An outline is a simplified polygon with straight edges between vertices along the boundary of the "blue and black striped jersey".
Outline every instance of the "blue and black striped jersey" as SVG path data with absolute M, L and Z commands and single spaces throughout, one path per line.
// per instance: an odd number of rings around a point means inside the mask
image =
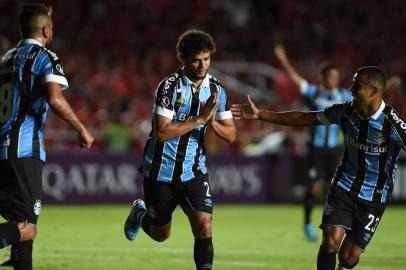
M 2 58 L 0 62 L 0 122 L 2 132 L 0 138 L 0 159 L 6 159 L 32 157 L 45 161 L 46 157 L 43 141 L 43 134 L 46 117 L 49 106 L 44 97 L 44 83 L 53 82 L 60 84 L 62 89 L 68 88 L 68 83 L 63 71 L 61 61 L 57 55 L 44 47 L 41 43 L 34 39 L 26 39 L 19 42 L 17 46 L 6 53 Z
M 324 124 L 340 124 L 345 137 L 345 149 L 340 163 L 335 173 L 332 183 L 337 186 L 348 191 L 352 195 L 370 201 L 385 203 L 389 200 L 393 188 L 398 159 L 401 148 L 405 149 L 406 141 L 406 123 L 393 108 L 382 101 L 381 105 L 376 113 L 367 119 L 362 118 L 357 112 L 352 103 L 337 104 L 327 108 L 322 112 L 318 113 L 319 121 Z
M 310 110 L 319 111 L 323 110 L 327 107 L 331 106 L 334 104 L 348 102 L 352 100 L 352 96 L 350 92 L 346 89 L 340 88 L 341 89 L 336 88 L 330 93 L 322 89 L 322 87 L 314 84 L 310 84 L 304 80 L 301 84 L 300 90 L 303 96 L 305 97 L 310 108 Z M 341 131 L 338 125 L 332 125 L 328 126 L 319 126 L 311 128 L 311 145 L 316 148 L 336 148 L 342 146 L 342 142 L 340 139 L 340 135 Z
M 173 138 L 161 143 L 157 141 L 154 126 L 153 127 L 145 147 L 143 161 L 143 174 L 147 178 L 165 182 L 180 181 L 187 181 L 192 179 L 199 174 L 207 174 L 204 140 L 207 124 L 203 124 L 195 127 L 193 130 L 181 136 Z M 172 119 L 172 124 L 181 123 L 196 117 L 200 114 L 201 105 L 207 101 L 211 94 L 217 92 L 219 101 L 216 117 L 217 120 L 231 119 L 232 115 L 228 103 L 228 99 L 223 86 L 211 75 L 207 74 L 202 83 L 200 90 L 193 93 L 194 83 L 190 81 L 184 73 L 184 69 L 181 69 L 164 79 L 158 86 L 155 96 L 155 100 L 154 113 Z

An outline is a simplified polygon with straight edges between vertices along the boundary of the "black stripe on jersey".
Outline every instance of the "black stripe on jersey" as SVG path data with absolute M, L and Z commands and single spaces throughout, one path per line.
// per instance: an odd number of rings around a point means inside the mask
M 342 178 L 342 175 L 345 170 L 346 169 L 349 157 L 348 147 L 345 143 L 345 148 L 339 165 L 336 170 L 333 180 L 333 186 L 335 187 L 340 179 Z M 345 138 L 346 138 L 347 130 L 346 126 L 350 124 L 348 120 L 348 119 L 352 113 L 353 109 L 352 106 L 347 106 L 343 113 L 341 118 L 340 121 L 340 125 L 342 129 L 344 137 Z
M 171 75 L 166 78 L 160 83 L 156 92 L 156 97 L 155 104 L 171 110 L 173 110 L 173 99 L 174 91 L 178 82 L 180 79 L 180 71 L 178 71 Z M 151 169 L 149 173 L 148 178 L 152 180 L 157 180 L 159 175 L 161 164 L 162 166 L 163 149 L 164 151 L 165 142 L 161 142 L 155 141 L 154 152 L 152 160 Z M 155 131 L 156 132 L 155 124 L 153 119 L 153 129 L 150 135 L 151 137 Z M 147 148 L 151 142 L 149 139 L 146 145 L 144 152 L 147 151 Z M 157 117 L 154 114 L 153 118 Z
M 37 114 L 36 114 L 34 118 L 35 120 L 34 124 L 33 137 L 32 147 L 33 151 L 33 157 L 38 158 L 40 158 L 40 139 L 39 134 L 38 132 L 42 125 L 41 120 L 42 122 L 42 116 L 45 111 L 46 111 L 45 106 L 45 100 L 42 100 L 41 103 L 40 107 Z
M 24 62 L 23 71 L 21 85 L 21 93 L 18 113 L 16 122 L 13 128 L 13 135 L 10 141 L 9 153 L 9 157 L 15 157 L 18 155 L 19 135 L 19 130 L 26 117 L 28 110 L 31 106 L 31 95 L 32 87 L 31 82 L 32 68 L 35 61 L 38 56 L 38 52 L 40 51 L 41 47 L 37 45 L 33 45 L 27 54 L 32 54 L 36 56 L 31 57 Z
M 402 143 L 404 149 L 406 149 L 406 122 L 391 106 L 387 105 L 386 105 L 383 111 L 383 112 L 387 118 L 388 118 L 392 125 L 395 129 Z
M 178 143 L 177 151 L 175 160 L 175 164 L 172 178 L 174 182 L 180 182 L 181 180 L 180 178 L 182 174 L 183 170 L 183 163 L 185 159 L 186 155 L 186 152 L 191 134 L 193 130 L 181 136 Z M 192 102 L 190 110 L 189 116 L 198 116 L 198 112 L 200 104 L 199 91 L 198 91 L 192 95 Z
M 383 189 L 387 179 L 387 176 L 385 172 L 385 169 L 389 154 L 389 150 L 379 155 L 379 165 L 378 169 L 379 171 L 377 183 L 374 192 L 373 196 L 372 201 L 377 202 L 381 202 L 381 201 L 383 194 Z M 383 124 L 382 130 L 383 134 L 384 132 L 385 140 L 380 146 L 389 146 L 390 142 L 391 124 L 389 120 L 385 117 Z
M 362 185 L 364 182 L 367 164 L 366 161 L 366 154 L 365 150 L 358 149 L 357 152 L 357 174 L 353 182 L 350 190 L 350 194 L 357 197 L 361 189 Z M 366 145 L 367 143 L 369 120 L 370 119 L 360 119 L 360 124 L 359 128 L 358 141 L 361 144 Z

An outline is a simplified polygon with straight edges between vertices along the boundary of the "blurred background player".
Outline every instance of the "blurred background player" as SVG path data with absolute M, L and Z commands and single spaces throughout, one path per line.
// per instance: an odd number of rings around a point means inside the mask
M 332 181 L 324 208 L 322 221 L 320 227 L 323 231 L 323 239 L 318 253 L 317 264 L 317 270 L 335 270 L 337 253 L 339 260 L 338 270 L 352 269 L 359 263 L 359 258 L 371 240 L 377 228 L 392 194 L 399 154 L 402 148 L 406 151 L 406 121 L 390 106 L 385 103 L 382 98 L 386 87 L 386 76 L 381 68 L 374 66 L 367 66 L 356 70 L 350 90 L 354 101 L 328 107 L 322 111 L 301 112 L 297 111 L 283 112 L 279 113 L 258 109 L 248 96 L 248 104 L 232 104 L 232 111 L 235 119 L 260 120 L 281 125 L 294 126 L 307 126 L 339 124 L 344 132 L 345 140 L 345 150 Z
M 16 47 L 5 53 L 0 62 L 0 169 L 1 173 L 0 188 L 0 213 L 8 221 L 0 225 L 0 249 L 11 244 L 11 261 L 14 269 L 32 270 L 32 255 L 33 241 L 37 233 L 37 220 L 41 210 L 42 190 L 42 167 L 46 157 L 45 148 L 43 142 L 44 126 L 49 107 L 77 131 L 78 141 L 81 147 L 89 148 L 93 141 L 93 137 L 78 119 L 61 92 L 69 86 L 63 71 L 61 61 L 55 53 L 44 47 L 52 41 L 53 34 L 52 9 L 40 4 L 24 5 L 20 15 L 21 40 Z
M 159 84 L 155 98 L 153 122 L 153 128 L 145 147 L 143 164 L 145 205 L 142 200 L 136 200 L 125 223 L 124 230 L 126 238 L 131 241 L 135 239 L 140 227 L 153 239 L 160 242 L 165 240 L 170 236 L 172 213 L 179 204 L 188 217 L 195 240 L 194 247 L 194 258 L 197 270 L 207 270 L 212 269 L 214 253 L 212 241 L 212 222 L 213 200 L 211 196 L 208 172 L 206 165 L 206 152 L 204 142 L 206 130 L 208 125 L 212 128 L 216 135 L 230 144 L 236 139 L 236 131 L 231 112 L 228 106 L 228 99 L 223 86 L 213 77 L 208 72 L 211 61 L 211 57 L 215 51 L 215 44 L 212 38 L 208 33 L 197 30 L 191 30 L 182 34 L 179 38 L 176 46 L 178 59 L 184 65 L 179 70 L 166 78 Z
M 321 193 L 324 200 L 328 185 L 333 175 L 342 151 L 342 143 L 341 132 L 338 125 L 331 125 L 329 126 L 319 126 L 311 128 L 310 135 L 310 140 L 308 143 L 308 163 L 306 191 L 304 201 L 304 228 L 307 239 L 314 242 L 317 239 L 314 227 L 311 222 L 311 214 L 314 207 L 316 198 L 320 198 Z M 274 48 L 275 55 L 291 79 L 300 90 L 300 92 L 306 100 L 310 110 L 315 111 L 319 111 L 336 103 L 342 103 L 351 100 L 351 93 L 347 90 L 339 87 L 340 77 L 339 71 L 336 65 L 331 62 L 322 62 L 319 66 L 319 73 L 320 85 L 310 83 L 297 72 L 289 62 L 284 46 L 280 44 Z

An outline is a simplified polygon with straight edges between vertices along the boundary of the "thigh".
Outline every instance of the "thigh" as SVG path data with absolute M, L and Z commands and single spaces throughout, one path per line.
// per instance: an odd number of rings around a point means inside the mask
M 307 163 L 308 161 L 308 180 L 311 182 L 319 181 L 321 180 L 325 180 L 325 169 L 326 161 L 324 157 L 324 149 L 312 148 L 313 149 L 309 150 L 308 158 Z
M 370 202 L 359 199 L 357 207 L 354 213 L 354 219 L 351 231 L 347 233 L 347 237 L 358 247 L 363 251 L 371 240 L 378 226 L 383 214 L 385 209 L 385 205 L 380 203 Z
M 330 189 L 323 211 L 322 222 L 320 226 L 322 229 L 327 226 L 337 226 L 345 228 L 346 230 L 350 230 L 352 226 L 353 220 L 354 200 L 349 196 L 348 192 L 338 187 L 334 187 Z
M 206 213 L 211 215 L 213 211 L 213 199 L 211 193 L 209 179 L 208 174 L 204 174 L 186 182 L 182 183 L 182 189 L 178 192 L 179 200 L 180 204 L 183 210 L 187 213 L 191 212 L 200 213 Z
M 172 214 L 178 203 L 175 194 L 175 190 L 173 184 L 150 179 L 145 179 L 143 184 L 144 188 L 145 201 L 148 214 L 151 220 L 151 224 L 155 226 L 160 227 L 167 225 L 171 222 Z
M 43 163 L 41 160 L 33 158 L 24 158 L 20 159 L 11 159 L 6 161 L 7 173 L 7 179 L 2 184 L 2 199 L 6 199 L 7 202 L 2 201 L 2 213 L 8 220 L 23 221 L 27 220 L 29 223 L 36 224 L 41 210 L 42 190 L 42 171 Z

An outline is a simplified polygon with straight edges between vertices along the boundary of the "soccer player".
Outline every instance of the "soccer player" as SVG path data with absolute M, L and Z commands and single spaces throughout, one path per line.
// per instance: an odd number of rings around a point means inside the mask
M 49 107 L 60 117 L 70 124 L 78 132 L 78 141 L 81 147 L 89 148 L 93 141 L 93 137 L 78 119 L 60 91 L 68 86 L 59 56 L 44 47 L 51 42 L 53 36 L 52 9 L 40 4 L 28 4 L 23 6 L 20 16 L 20 26 L 22 39 L 15 48 L 8 51 L 0 61 L 0 169 L 1 173 L 0 184 L 0 213 L 8 221 L 0 225 L 0 249 L 12 245 L 11 258 L 14 269 L 32 269 L 32 255 L 33 241 L 37 233 L 37 220 L 41 209 L 42 187 L 42 166 L 46 158 L 43 140 L 44 125 Z
M 323 213 L 323 217 L 320 227 L 323 231 L 323 239 L 318 253 L 317 266 L 318 270 L 334 270 L 336 265 L 336 253 L 340 264 L 338 269 L 352 269 L 357 265 L 360 256 L 372 238 L 381 219 L 393 189 L 395 172 L 398 158 L 401 148 L 406 149 L 406 122 L 393 108 L 385 103 L 382 98 L 386 85 L 385 75 L 381 68 L 373 66 L 367 66 L 357 70 L 350 89 L 354 101 L 328 107 L 322 111 L 301 112 L 295 111 L 277 113 L 258 109 L 254 103 L 248 98 L 249 105 L 243 104 L 233 104 L 231 109 L 235 119 L 256 119 L 282 125 L 295 126 L 307 126 L 339 124 L 344 132 L 345 142 L 344 154 L 332 180 Z
M 311 221 L 311 212 L 314 207 L 316 194 L 320 193 L 325 194 L 327 190 L 328 182 L 334 174 L 334 170 L 342 152 L 342 146 L 341 133 L 338 125 L 333 124 L 328 126 L 319 126 L 311 128 L 307 164 L 308 167 L 306 191 L 304 201 L 304 228 L 306 236 L 309 241 L 314 241 L 317 239 L 315 231 Z M 285 49 L 281 44 L 274 48 L 274 53 L 291 79 L 300 90 L 300 92 L 305 98 L 310 109 L 315 111 L 322 110 L 336 103 L 341 103 L 351 101 L 351 93 L 347 90 L 339 87 L 340 74 L 337 66 L 331 62 L 322 62 L 319 67 L 319 71 L 320 85 L 311 84 L 300 75 L 292 66 L 289 61 Z M 325 184 L 322 190 L 319 189 L 321 183 Z
M 195 240 L 194 245 L 194 261 L 198 270 L 211 269 L 213 263 L 212 224 L 213 199 L 211 194 L 204 143 L 206 129 L 209 125 L 218 137 L 230 143 L 236 139 L 236 130 L 231 112 L 228 105 L 228 99 L 224 88 L 215 78 L 208 74 L 211 58 L 215 50 L 215 44 L 212 38 L 208 33 L 198 30 L 190 30 L 180 35 L 176 46 L 178 59 L 182 63 L 183 67 L 163 80 L 159 85 L 156 92 L 153 113 L 153 127 L 145 147 L 142 169 L 144 180 L 145 206 L 143 200 L 136 200 L 133 205 L 124 227 L 125 236 L 129 240 L 135 240 L 140 226 L 153 239 L 160 242 L 166 240 L 170 234 L 172 213 L 179 203 L 189 220 Z

